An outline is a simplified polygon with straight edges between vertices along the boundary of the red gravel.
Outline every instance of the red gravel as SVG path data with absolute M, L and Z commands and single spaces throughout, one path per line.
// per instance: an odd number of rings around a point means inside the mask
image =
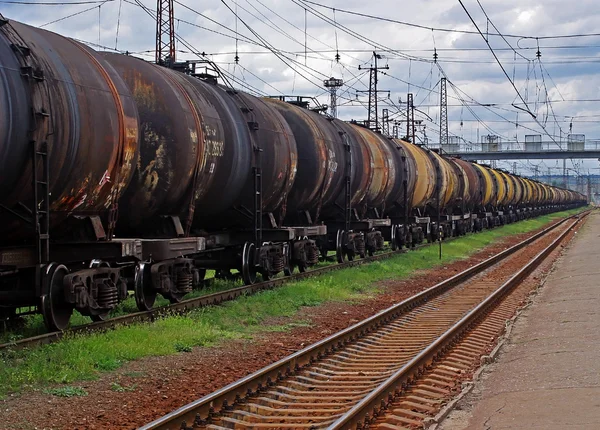
M 83 397 L 61 398 L 50 396 L 38 391 L 16 395 L 0 403 L 1 411 L 0 428 L 105 429 L 128 429 L 135 428 L 180 407 L 327 336 L 360 321 L 389 306 L 454 275 L 533 234 L 529 233 L 510 237 L 500 243 L 488 246 L 470 258 L 452 263 L 440 268 L 421 272 L 407 280 L 382 282 L 383 293 L 358 303 L 342 303 L 336 302 L 303 309 L 290 321 L 309 320 L 311 327 L 300 327 L 284 333 L 264 333 L 251 340 L 228 341 L 219 346 L 211 348 L 194 348 L 193 352 L 163 357 L 151 357 L 128 363 L 118 370 L 101 374 L 100 379 L 95 381 L 85 381 L 73 384 L 84 387 L 89 394 Z M 110 385 L 116 382 L 124 387 L 135 386 L 135 391 L 115 392 Z

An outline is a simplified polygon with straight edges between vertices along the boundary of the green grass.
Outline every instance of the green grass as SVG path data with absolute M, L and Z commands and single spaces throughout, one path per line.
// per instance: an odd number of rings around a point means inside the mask
M 22 317 L 22 323 L 18 328 L 0 333 L 0 344 L 13 342 L 22 339 L 46 333 L 47 331 L 44 324 L 42 315 L 36 314 Z M 188 299 L 221 291 L 241 286 L 241 281 L 235 280 L 213 279 L 207 287 L 200 290 L 196 290 L 186 295 L 184 299 Z M 122 302 L 110 313 L 110 317 L 116 317 L 138 312 L 135 300 L 132 296 Z M 87 324 L 91 322 L 90 318 L 74 311 L 70 324 L 74 327 Z M 159 295 L 156 300 L 155 307 L 164 306 L 169 304 L 168 300 Z M 207 271 L 207 279 L 214 277 L 214 271 Z
M 185 315 L 168 316 L 153 323 L 139 323 L 106 332 L 83 335 L 68 335 L 59 342 L 24 351 L 8 351 L 0 355 L 0 398 L 11 392 L 57 384 L 68 384 L 81 380 L 95 379 L 103 372 L 115 370 L 127 362 L 149 356 L 160 356 L 190 351 L 197 346 L 208 347 L 228 339 L 250 338 L 257 333 L 271 331 L 286 331 L 308 322 L 293 318 L 301 308 L 333 301 L 357 301 L 379 293 L 378 282 L 389 279 L 404 279 L 416 271 L 443 265 L 468 256 L 488 245 L 510 235 L 532 231 L 575 211 L 548 215 L 457 239 L 443 244 L 442 260 L 438 259 L 438 246 L 431 246 L 368 264 L 286 284 L 279 288 L 240 298 L 219 306 L 196 309 Z M 276 325 L 267 325 L 271 318 L 278 318 Z
M 118 383 L 119 382 L 114 382 L 112 383 L 111 384 L 111 390 L 117 392 L 130 392 L 135 391 L 138 385 L 134 384 L 129 386 L 124 386 Z
M 68 397 L 87 396 L 88 392 L 84 389 L 80 387 L 68 386 L 63 386 L 65 387 L 53 388 L 44 390 L 44 393 L 52 395 L 59 397 Z

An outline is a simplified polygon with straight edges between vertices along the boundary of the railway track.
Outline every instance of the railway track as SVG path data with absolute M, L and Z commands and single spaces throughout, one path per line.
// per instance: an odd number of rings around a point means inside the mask
M 253 428 L 391 428 L 420 426 L 424 418 L 438 409 L 454 386 L 456 375 L 472 367 L 490 342 L 490 336 L 497 334 L 519 300 L 509 294 L 552 252 L 587 213 L 563 220 L 526 240 L 378 314 L 287 357 L 147 425 L 141 429 Z
M 428 242 L 411 248 L 393 251 L 389 251 L 360 259 L 330 265 L 283 277 L 200 296 L 169 305 L 158 307 L 148 311 L 142 311 L 108 319 L 104 321 L 95 322 L 74 327 L 67 330 L 51 332 L 6 343 L 0 345 L 0 351 L 10 348 L 15 350 L 53 343 L 68 335 L 97 332 L 141 321 L 152 321 L 165 315 L 188 312 L 193 309 L 219 304 L 233 300 L 243 295 L 248 295 L 280 286 L 286 283 L 324 274 L 328 272 L 356 266 L 371 262 L 383 260 L 402 253 L 432 245 Z M 449 242 L 456 238 L 449 238 L 443 242 Z

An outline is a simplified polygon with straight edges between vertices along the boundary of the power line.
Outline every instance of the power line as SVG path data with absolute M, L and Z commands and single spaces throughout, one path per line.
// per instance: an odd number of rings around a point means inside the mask
M 410 58 L 416 61 L 431 62 L 431 60 L 408 55 L 388 47 L 364 36 L 333 20 L 312 8 L 306 4 L 305 0 L 290 0 L 296 5 L 311 12 L 311 14 L 337 28 L 341 29 L 346 33 L 359 40 L 373 46 L 379 50 L 394 53 L 402 57 Z
M 100 5 L 98 6 L 93 6 L 89 8 L 83 10 L 63 17 L 46 23 L 39 26 L 39 28 L 43 28 L 44 27 L 70 18 L 84 13 L 95 9 L 105 4 L 105 3 L 115 1 L 113 0 L 104 0 L 100 2 L 93 2 L 96 4 L 100 3 Z
M 531 112 L 527 104 L 516 87 L 514 83 L 504 68 L 487 39 L 483 34 L 477 25 L 475 21 L 464 5 L 462 0 L 458 0 L 460 4 L 471 21 L 477 30 L 488 46 L 492 54 L 508 80 L 509 81 L 519 97 L 524 104 L 527 109 L 523 109 L 516 106 L 515 107 L 522 110 L 528 112 L 531 116 L 535 118 L 535 114 Z
M 472 34 L 476 35 L 481 33 L 475 31 L 444 28 L 427 26 L 373 15 L 328 6 L 309 0 L 301 0 L 304 2 L 323 8 L 343 13 L 364 17 L 381 21 L 389 22 L 430 31 L 464 34 Z M 511 38 L 528 39 L 557 39 L 566 38 L 589 37 L 593 37 L 600 36 L 600 33 L 588 33 L 548 36 L 530 36 L 511 34 L 500 35 L 502 34 L 489 33 L 489 36 L 499 36 Z
M 521 56 L 521 57 L 526 60 L 530 60 L 515 50 L 505 37 L 498 29 L 491 20 L 487 14 L 485 10 L 479 0 L 477 0 L 477 2 L 485 16 L 488 22 L 491 24 L 498 34 L 506 43 L 513 52 L 517 55 Z
M 0 0 L 0 4 L 28 5 L 47 6 L 57 6 L 74 5 L 95 4 L 112 2 L 116 0 L 89 0 L 69 2 L 43 2 L 14 0 Z
M 284 59 L 285 57 L 275 48 L 271 45 L 254 30 L 243 20 L 235 12 L 225 1 L 226 0 L 221 0 L 221 3 L 226 6 L 229 11 L 240 20 L 249 31 L 270 49 L 273 53 L 278 58 L 288 67 L 296 72 L 308 82 L 320 88 L 323 87 L 320 85 L 313 82 L 302 73 L 290 66 L 288 62 Z M 322 75 L 326 77 L 323 73 Z

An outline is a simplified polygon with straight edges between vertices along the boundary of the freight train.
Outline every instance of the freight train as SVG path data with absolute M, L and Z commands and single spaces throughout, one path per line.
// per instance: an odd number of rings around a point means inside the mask
M 96 51 L 78 41 L 0 17 L 0 252 L 0 312 L 5 319 L 27 312 L 41 312 L 49 330 L 65 329 L 74 310 L 100 321 L 132 291 L 140 310 L 151 309 L 158 293 L 175 303 L 201 284 L 207 270 L 215 270 L 219 277 L 238 270 L 246 284 L 296 270 L 303 271 L 331 252 L 340 262 L 380 251 L 387 241 L 393 249 L 482 229 L 586 203 L 583 195 L 480 165 L 443 156 L 418 145 L 385 136 L 364 127 L 316 113 L 301 104 L 268 98 L 257 98 L 227 86 L 187 62 L 176 71 L 126 55 Z

